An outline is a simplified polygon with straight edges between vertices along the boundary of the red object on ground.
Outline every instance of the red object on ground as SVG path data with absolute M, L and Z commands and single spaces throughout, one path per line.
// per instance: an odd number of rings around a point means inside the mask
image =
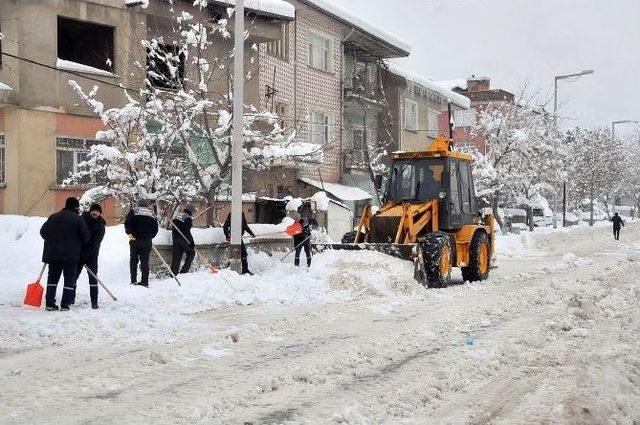
M 302 233 L 302 225 L 298 222 L 296 222 L 288 227 L 287 228 L 285 232 L 289 235 L 292 236 L 297 235 Z
M 40 279 L 27 286 L 27 289 L 24 301 L 24 304 L 34 307 L 41 307 L 44 289 L 40 283 Z

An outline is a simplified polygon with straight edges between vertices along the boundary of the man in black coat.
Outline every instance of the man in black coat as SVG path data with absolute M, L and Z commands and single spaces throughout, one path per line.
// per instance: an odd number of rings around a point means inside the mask
M 44 241 L 42 261 L 49 265 L 46 296 L 46 307 L 48 311 L 60 310 L 67 311 L 72 303 L 75 292 L 75 286 L 78 276 L 77 267 L 81 254 L 82 246 L 89 241 L 89 232 L 85 223 L 79 215 L 79 201 L 73 197 L 68 197 L 65 203 L 65 208 L 59 212 L 51 215 L 41 228 L 40 233 Z M 64 274 L 64 283 L 63 292 L 60 308 L 56 304 L 56 291 L 61 274 Z
M 620 231 L 621 229 L 621 225 L 623 228 L 624 224 L 624 223 L 622 219 L 617 212 L 616 212 L 612 218 L 611 220 L 613 223 L 613 231 L 615 240 L 619 240 Z
M 302 206 L 300 212 L 301 217 L 298 221 L 302 227 L 302 231 L 300 234 L 294 235 L 293 240 L 294 241 L 295 253 L 294 263 L 296 267 L 300 265 L 300 256 L 302 249 L 304 249 L 307 262 L 307 267 L 310 267 L 312 258 L 311 253 L 311 230 L 317 227 L 318 225 L 317 221 L 311 217 L 311 210 L 309 206 Z
M 248 268 L 248 254 L 243 240 L 241 238 L 241 252 L 242 274 L 246 274 L 253 275 L 253 274 Z M 231 213 L 229 213 L 227 217 L 223 226 L 223 231 L 228 242 L 231 238 Z M 252 231 L 248 225 L 244 212 L 242 214 L 242 236 L 245 232 L 254 237 L 256 236 Z
M 100 204 L 92 204 L 89 210 L 83 213 L 82 217 L 89 231 L 90 237 L 88 242 L 83 245 L 81 259 L 78 265 L 78 278 L 81 274 L 84 266 L 91 270 L 96 276 L 98 272 L 98 259 L 100 246 L 105 234 L 105 229 L 106 223 L 102 216 L 102 210 Z M 98 309 L 98 284 L 96 280 L 92 275 L 88 273 L 91 304 L 93 309 Z M 73 300 L 75 302 L 75 291 Z
M 171 269 L 175 276 L 179 273 L 188 273 L 195 255 L 195 244 L 191 233 L 192 223 L 192 216 L 195 211 L 195 206 L 189 203 L 182 212 L 178 214 L 171 222 L 172 238 L 172 258 Z M 186 257 L 182 269 L 179 268 L 183 257 L 186 253 Z
M 148 288 L 149 266 L 149 259 L 152 248 L 152 239 L 158 234 L 158 223 L 155 215 L 150 208 L 151 204 L 148 200 L 142 199 L 138 203 L 137 207 L 130 210 L 125 220 L 125 232 L 129 235 L 130 241 L 130 270 L 131 284 L 146 287 Z M 137 273 L 138 263 L 139 261 L 142 277 L 140 282 L 137 281 Z

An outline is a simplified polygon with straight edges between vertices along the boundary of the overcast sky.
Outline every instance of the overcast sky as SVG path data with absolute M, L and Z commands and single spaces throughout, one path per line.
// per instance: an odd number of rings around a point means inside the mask
M 527 80 L 530 87 L 541 90 L 552 98 L 554 76 L 593 68 L 594 74 L 574 82 L 559 82 L 559 103 L 566 118 L 565 126 L 602 124 L 610 126 L 611 120 L 630 119 L 640 120 L 640 0 L 519 0 L 331 0 L 336 4 L 413 45 L 411 56 L 403 62 L 403 66 L 414 73 L 439 79 L 465 77 L 472 74 L 491 76 L 493 88 L 502 88 L 516 93 Z M 616 126 L 621 132 L 623 126 Z

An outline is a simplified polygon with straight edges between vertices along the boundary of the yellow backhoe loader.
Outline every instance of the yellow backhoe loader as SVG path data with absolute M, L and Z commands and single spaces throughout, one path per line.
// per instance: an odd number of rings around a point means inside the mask
M 472 173 L 473 158 L 469 154 L 452 150 L 452 141 L 443 135 L 433 141 L 425 152 L 396 152 L 391 155 L 391 169 L 383 205 L 374 213 L 370 205 L 366 205 L 355 231 L 345 234 L 341 244 L 316 244 L 317 249 L 375 250 L 414 261 L 414 277 L 426 287 L 446 287 L 450 281 L 452 267 L 460 267 L 465 281 L 483 280 L 488 277 L 494 245 L 494 223 L 492 214 L 481 217 L 476 206 Z

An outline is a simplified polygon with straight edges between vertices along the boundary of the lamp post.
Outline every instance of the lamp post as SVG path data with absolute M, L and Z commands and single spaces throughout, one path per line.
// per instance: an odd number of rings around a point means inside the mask
M 553 110 L 554 120 L 554 126 L 557 130 L 557 111 L 558 89 L 558 81 L 571 78 L 578 77 L 586 75 L 590 75 L 595 72 L 592 70 L 585 70 L 578 73 L 567 74 L 563 75 L 559 75 L 554 77 L 554 106 Z M 566 227 L 566 178 L 563 182 L 563 218 L 562 223 L 563 227 Z M 554 221 L 553 219 L 554 228 L 557 227 L 555 213 L 554 215 Z
M 233 111 L 232 134 L 232 185 L 231 214 L 230 265 L 233 270 L 240 272 L 241 268 L 242 218 L 242 176 L 243 136 L 244 124 L 243 120 L 244 98 L 243 94 L 244 82 L 244 0 L 235 0 L 235 16 L 233 88 Z

